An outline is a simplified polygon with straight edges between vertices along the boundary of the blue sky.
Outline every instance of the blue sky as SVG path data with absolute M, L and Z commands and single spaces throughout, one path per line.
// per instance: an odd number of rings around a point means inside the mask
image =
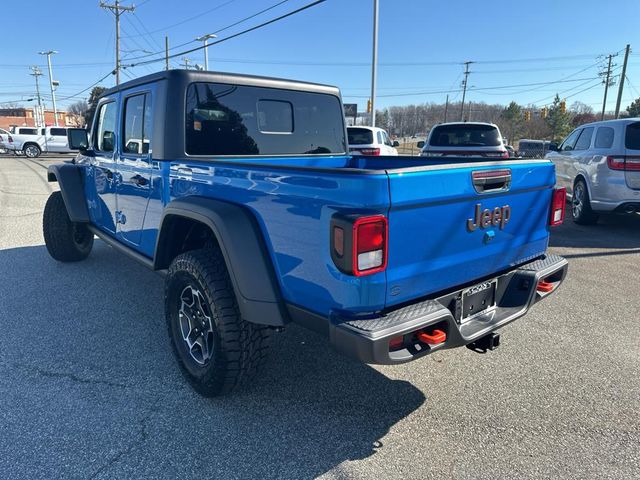
M 548 105 L 557 91 L 570 104 L 577 100 L 591 105 L 597 112 L 601 107 L 603 88 L 597 77 L 603 63 L 597 56 L 621 52 L 628 42 L 632 47 L 623 102 L 623 108 L 640 95 L 640 0 L 526 0 L 395 0 L 380 0 L 378 107 L 428 102 L 444 102 L 446 92 L 458 101 L 464 61 L 472 61 L 467 100 L 506 104 L 513 100 L 523 104 Z M 297 79 L 337 85 L 342 89 L 345 102 L 359 103 L 359 111 L 365 107 L 370 86 L 372 0 L 330 0 L 264 28 L 209 48 L 210 69 Z M 41 65 L 45 102 L 50 105 L 45 57 L 36 52 L 51 49 L 60 51 L 53 56 L 54 78 L 61 81 L 57 96 L 62 107 L 86 95 L 70 98 L 114 69 L 114 15 L 98 7 L 98 0 L 33 1 L 29 2 L 2 2 L 3 52 L 0 56 L 0 102 L 27 99 L 35 94 L 34 78 L 29 75 L 28 65 Z M 164 35 L 169 35 L 170 47 L 187 43 L 172 54 L 197 46 L 194 37 L 218 30 L 276 4 L 282 0 L 139 0 L 123 0 L 123 5 L 137 4 L 134 14 L 122 14 L 122 50 L 130 57 L 146 55 L 142 50 L 156 52 L 164 50 Z M 220 39 L 303 6 L 312 0 L 289 0 L 259 16 L 218 33 Z M 140 76 L 164 68 L 164 62 L 127 69 L 122 78 Z M 185 55 L 196 63 L 204 63 L 201 51 Z M 614 109 L 616 88 L 609 96 L 608 109 Z M 116 81 L 111 75 L 100 84 L 111 87 Z M 624 56 L 614 58 L 618 75 Z M 181 55 L 171 62 L 177 68 L 181 61 Z

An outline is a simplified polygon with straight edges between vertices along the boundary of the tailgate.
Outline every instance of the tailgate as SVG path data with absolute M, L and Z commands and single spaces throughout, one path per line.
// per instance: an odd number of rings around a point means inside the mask
M 389 171 L 391 206 L 389 214 L 389 249 L 387 275 L 387 307 L 483 279 L 539 256 L 545 252 L 549 236 L 548 224 L 552 193 L 555 182 L 555 170 L 552 162 L 544 160 L 483 162 L 472 164 L 426 166 L 408 170 Z

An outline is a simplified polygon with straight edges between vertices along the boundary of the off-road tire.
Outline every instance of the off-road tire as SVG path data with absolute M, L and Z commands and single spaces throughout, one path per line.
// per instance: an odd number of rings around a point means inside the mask
M 574 223 L 582 225 L 593 225 L 597 223 L 599 215 L 592 210 L 588 190 L 585 181 L 580 178 L 575 181 L 571 203 L 571 210 Z
M 51 194 L 45 206 L 43 217 L 43 234 L 47 250 L 54 259 L 61 262 L 73 262 L 84 260 L 91 252 L 94 241 L 94 237 L 85 224 L 71 221 L 68 214 L 61 192 L 57 191 Z
M 194 389 L 204 396 L 211 397 L 226 394 L 249 381 L 266 361 L 271 331 L 268 327 L 251 323 L 241 318 L 236 298 L 224 259 L 218 247 L 190 251 L 177 256 L 170 265 L 165 280 L 165 312 L 168 331 L 174 353 L 183 373 Z M 183 292 L 190 287 L 202 294 L 204 314 L 209 317 L 213 336 L 213 350 L 206 364 L 199 364 L 190 352 L 190 348 L 182 333 L 180 312 Z
M 35 158 L 39 157 L 42 151 L 40 147 L 36 144 L 32 143 L 27 143 L 29 144 L 24 145 L 22 150 L 25 156 L 29 158 Z

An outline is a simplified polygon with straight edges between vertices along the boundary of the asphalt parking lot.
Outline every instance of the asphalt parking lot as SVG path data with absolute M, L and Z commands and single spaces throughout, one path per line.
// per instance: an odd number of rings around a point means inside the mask
M 569 278 L 554 297 L 536 306 L 527 316 L 502 330 L 502 347 L 483 356 L 464 349 L 440 352 L 408 365 L 373 367 L 355 363 L 333 352 L 324 339 L 295 326 L 276 336 L 267 368 L 249 389 L 218 399 L 204 399 L 193 392 L 184 381 L 173 358 L 163 321 L 162 279 L 97 241 L 90 258 L 78 264 L 57 264 L 47 255 L 41 234 L 42 208 L 54 184 L 46 183 L 46 166 L 56 159 L 31 160 L 0 155 L 0 478 L 399 478 L 639 478 L 640 463 L 640 218 L 612 217 L 593 227 L 578 227 L 569 222 L 552 233 L 551 250 L 570 260 Z

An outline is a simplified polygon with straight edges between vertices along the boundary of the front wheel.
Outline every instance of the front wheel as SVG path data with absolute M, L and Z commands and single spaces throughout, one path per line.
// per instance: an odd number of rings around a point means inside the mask
M 47 250 L 54 259 L 61 262 L 73 262 L 85 259 L 91 251 L 94 241 L 94 236 L 85 223 L 72 222 L 69 217 L 61 192 L 57 191 L 51 194 L 45 206 L 43 217 L 43 234 Z
M 174 352 L 184 375 L 196 391 L 205 396 L 210 397 L 228 393 L 251 378 L 265 360 L 269 343 L 270 331 L 268 327 L 250 323 L 241 318 L 233 288 L 221 253 L 218 249 L 207 248 L 184 253 L 175 258 L 168 270 L 165 282 L 165 311 L 168 331 Z
M 23 147 L 23 152 L 27 158 L 36 158 L 41 155 L 41 150 L 39 146 L 35 144 L 27 144 L 27 145 Z
M 591 207 L 589 195 L 585 181 L 582 179 L 578 179 L 575 183 L 573 191 L 572 202 L 572 214 L 573 220 L 576 224 L 587 225 L 592 225 L 598 222 L 598 214 L 593 211 Z

